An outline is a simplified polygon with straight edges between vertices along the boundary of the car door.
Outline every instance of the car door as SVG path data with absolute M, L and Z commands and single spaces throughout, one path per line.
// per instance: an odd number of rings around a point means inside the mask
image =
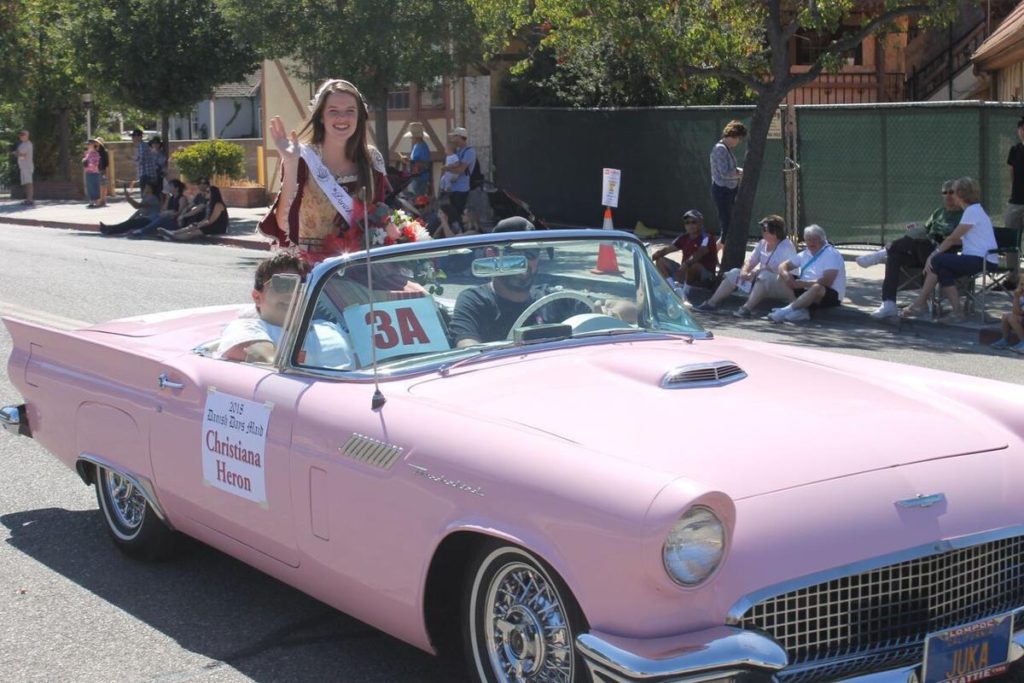
M 157 397 L 157 409 L 150 432 L 150 446 L 155 482 L 166 508 L 296 568 L 299 564 L 291 507 L 289 456 L 296 403 L 310 381 L 279 374 L 275 368 L 190 355 L 165 363 Z

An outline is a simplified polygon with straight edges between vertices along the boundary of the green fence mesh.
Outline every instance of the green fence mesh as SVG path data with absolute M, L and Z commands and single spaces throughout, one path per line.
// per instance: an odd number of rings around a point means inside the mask
M 981 181 L 984 206 L 998 226 L 1011 185 L 1005 156 L 1016 140 L 1016 120 L 1024 114 L 1021 105 L 974 103 L 916 103 L 795 107 L 797 202 L 788 202 L 783 180 L 783 140 L 768 139 L 752 220 L 770 213 L 785 214 L 790 226 L 823 225 L 833 243 L 881 245 L 900 234 L 908 222 L 925 220 L 942 202 L 938 190 L 944 180 L 968 175 Z M 750 126 L 751 107 L 710 107 L 604 110 L 494 108 L 492 114 L 496 183 L 529 201 L 536 214 L 558 224 L 600 226 L 601 169 L 607 167 L 622 169 L 620 204 L 615 214 L 616 225 L 630 230 L 638 219 L 669 232 L 681 230 L 680 215 L 690 207 L 703 211 L 710 229 L 717 229 L 717 218 L 710 196 L 709 154 L 727 120 L 738 118 Z M 747 149 L 740 145 L 735 152 L 741 161 Z M 750 226 L 749 235 L 757 236 L 756 224 Z
M 945 103 L 831 107 L 797 107 L 800 210 L 799 225 L 817 223 L 825 227 L 833 243 L 881 244 L 901 234 L 906 223 L 925 220 L 941 203 L 939 188 L 944 180 L 968 175 L 980 181 L 983 194 L 982 203 L 997 225 L 1002 223 L 1003 206 L 1009 195 L 1010 178 L 1005 161 L 1010 146 L 1016 142 L 1016 122 L 1023 110 L 1018 106 L 971 103 Z
M 682 231 L 681 216 L 688 208 L 702 210 L 709 228 L 717 231 L 717 218 L 710 194 L 709 155 L 725 124 L 734 117 L 748 124 L 752 108 L 713 107 L 601 110 L 537 109 L 493 108 L 492 113 L 495 183 L 526 200 L 536 214 L 554 223 L 600 227 L 602 215 L 601 196 L 602 168 L 609 167 L 623 171 L 619 206 L 614 212 L 616 227 L 631 229 L 638 220 L 667 231 Z M 779 172 L 763 174 L 755 205 L 755 215 L 784 212 L 781 140 L 771 140 L 766 150 L 766 164 Z M 742 159 L 745 147 L 737 148 L 737 157 Z

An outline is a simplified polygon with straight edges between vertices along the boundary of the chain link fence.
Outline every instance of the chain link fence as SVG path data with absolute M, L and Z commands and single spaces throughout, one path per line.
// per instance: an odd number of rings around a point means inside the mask
M 1010 177 L 1006 157 L 1010 147 L 1018 142 L 1016 121 L 1024 114 L 1024 108 L 1019 105 L 949 102 L 795 107 L 795 151 L 800 167 L 796 182 L 799 201 L 798 225 L 817 223 L 825 227 L 831 241 L 841 244 L 881 245 L 903 233 L 906 223 L 923 221 L 943 202 L 939 190 L 943 181 L 969 175 L 982 183 L 982 204 L 997 225 L 1001 225 L 1003 209 L 1010 192 Z
M 759 237 L 756 221 L 765 214 L 784 214 L 791 231 L 814 222 L 824 227 L 833 243 L 880 245 L 902 233 L 906 223 L 925 220 L 941 203 L 940 186 L 944 180 L 969 175 L 982 183 L 983 205 L 999 226 L 1011 186 L 1005 155 L 1017 141 L 1016 122 L 1024 113 L 1021 104 L 951 102 L 854 105 L 801 105 L 784 112 L 781 134 L 768 140 L 748 234 Z M 751 106 L 592 110 L 493 108 L 492 117 L 496 184 L 527 200 L 536 214 L 558 224 L 598 227 L 601 222 L 600 192 L 603 167 L 622 170 L 621 192 L 615 226 L 631 230 L 638 220 L 668 232 L 681 231 L 680 215 L 692 207 L 703 211 L 709 229 L 717 230 L 717 217 L 710 195 L 709 154 L 727 121 L 736 118 L 750 125 Z M 742 164 L 744 145 L 735 150 Z

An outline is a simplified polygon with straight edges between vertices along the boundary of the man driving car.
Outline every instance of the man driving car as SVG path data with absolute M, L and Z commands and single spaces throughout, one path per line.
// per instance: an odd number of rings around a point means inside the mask
M 506 339 L 514 322 L 537 298 L 531 290 L 538 268 L 539 250 L 533 249 L 518 250 L 505 247 L 504 255 L 521 255 L 526 257 L 527 270 L 521 274 L 495 277 L 488 283 L 467 289 L 460 293 L 457 299 L 450 327 L 459 348 Z M 501 220 L 494 228 L 493 233 L 535 229 L 533 224 L 523 219 L 514 223 Z

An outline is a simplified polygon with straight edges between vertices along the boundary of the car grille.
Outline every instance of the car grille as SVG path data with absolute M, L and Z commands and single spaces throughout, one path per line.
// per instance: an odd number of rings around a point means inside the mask
M 775 639 L 788 653 L 790 664 L 777 678 L 788 683 L 824 681 L 922 662 L 926 634 L 1013 610 L 1024 605 L 1024 537 L 1019 536 L 906 561 L 851 576 L 846 576 L 763 600 L 746 611 L 740 621 L 741 627 L 764 632 Z M 1024 626 L 1019 614 L 1014 629 Z

